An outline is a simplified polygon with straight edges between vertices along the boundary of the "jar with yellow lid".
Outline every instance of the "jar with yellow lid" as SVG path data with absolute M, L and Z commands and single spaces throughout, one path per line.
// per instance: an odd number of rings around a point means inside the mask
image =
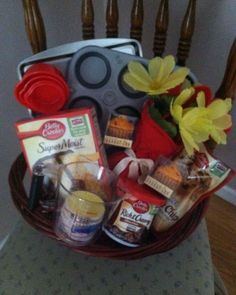
M 83 244 L 88 244 L 93 239 L 96 234 L 100 229 L 105 215 L 105 205 L 103 200 L 99 196 L 87 191 L 75 191 L 65 199 L 65 201 L 59 212 L 58 217 L 55 224 L 55 231 L 59 237 L 68 242 L 82 245 Z

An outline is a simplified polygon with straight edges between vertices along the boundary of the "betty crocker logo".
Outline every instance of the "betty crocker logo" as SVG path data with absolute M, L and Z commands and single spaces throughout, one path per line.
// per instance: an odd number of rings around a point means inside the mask
M 132 206 L 133 206 L 133 208 L 137 213 L 142 214 L 143 214 L 149 211 L 149 204 L 143 201 L 139 200 L 137 201 L 135 201 Z
M 59 121 L 51 120 L 46 122 L 42 125 L 41 131 L 42 129 L 42 136 L 45 138 L 49 140 L 54 140 L 59 138 L 63 136 L 66 130 L 65 125 Z

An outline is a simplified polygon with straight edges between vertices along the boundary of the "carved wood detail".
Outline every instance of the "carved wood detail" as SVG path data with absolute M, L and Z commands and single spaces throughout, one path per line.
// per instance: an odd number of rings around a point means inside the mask
M 182 66 L 186 64 L 186 59 L 188 58 L 191 44 L 192 37 L 194 32 L 195 23 L 196 5 L 196 0 L 189 0 L 189 3 L 182 23 L 180 37 L 178 46 L 177 57 L 177 63 Z
M 163 53 L 165 49 L 169 20 L 169 5 L 168 0 L 161 0 L 157 14 L 155 26 L 155 31 L 153 49 L 154 56 L 162 56 Z
M 92 0 L 82 0 L 81 18 L 82 20 L 82 35 L 84 40 L 89 39 L 93 39 L 94 37 L 94 10 Z
M 117 0 L 108 0 L 107 4 L 106 15 L 106 24 L 107 22 L 106 29 L 106 35 L 108 38 L 117 37 L 118 35 L 118 30 L 119 12 L 118 7 Z
M 46 49 L 47 45 L 46 44 L 46 36 L 44 24 L 43 20 L 37 0 L 22 0 L 24 11 L 25 26 L 28 37 L 33 53 L 37 53 Z
M 216 92 L 216 97 L 222 98 L 231 97 L 232 99 L 236 97 L 236 39 L 235 39 L 232 45 L 229 53 L 226 67 L 223 79 L 221 84 L 219 88 Z
M 133 3 L 131 14 L 131 25 L 130 34 L 130 38 L 136 39 L 141 42 L 142 36 L 142 31 L 144 14 L 143 1 L 144 0 L 134 0 Z

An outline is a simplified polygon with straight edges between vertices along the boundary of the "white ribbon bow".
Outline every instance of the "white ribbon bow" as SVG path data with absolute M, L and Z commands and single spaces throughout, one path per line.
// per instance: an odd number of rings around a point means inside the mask
M 140 177 L 139 172 L 140 170 L 142 175 L 144 172 L 145 174 L 146 175 L 152 171 L 154 165 L 154 161 L 150 159 L 136 158 L 136 156 L 133 150 L 131 149 L 126 149 L 124 152 L 126 153 L 128 157 L 123 158 L 115 167 L 113 170 L 117 175 L 121 174 L 129 165 L 128 179 L 129 178 L 137 180 Z

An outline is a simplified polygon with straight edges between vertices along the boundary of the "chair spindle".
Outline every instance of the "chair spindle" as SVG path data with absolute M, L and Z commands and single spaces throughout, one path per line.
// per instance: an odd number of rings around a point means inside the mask
M 154 56 L 162 56 L 163 53 L 165 49 L 169 20 L 169 5 L 168 0 L 161 0 L 157 14 L 155 26 L 155 31 L 153 49 Z
M 219 88 L 216 92 L 216 97 L 222 98 L 231 97 L 232 99 L 236 97 L 236 39 L 235 39 L 230 50 L 225 71 L 223 80 Z
M 191 40 L 194 32 L 195 23 L 196 5 L 196 0 L 189 0 L 189 3 L 182 23 L 180 37 L 178 46 L 177 57 L 177 61 L 178 65 L 184 66 L 189 55 L 190 48 L 191 44 Z
M 131 21 L 130 38 L 131 38 L 135 39 L 141 42 L 142 36 L 142 31 L 144 14 L 143 1 L 144 0 L 134 0 L 133 3 L 133 5 L 131 13 Z
M 84 40 L 91 39 L 95 38 L 94 37 L 94 10 L 92 0 L 83 0 L 82 3 L 81 17 L 82 21 L 82 35 Z
M 47 46 L 46 43 L 46 36 L 44 24 L 43 20 L 37 0 L 22 0 L 23 4 L 24 12 L 25 26 L 28 37 L 32 50 L 34 54 L 39 52 L 45 50 Z
M 119 12 L 117 2 L 117 0 L 108 0 L 107 4 L 106 15 L 106 24 L 107 22 L 106 29 L 106 34 L 107 38 L 119 37 L 118 36 L 118 30 Z

